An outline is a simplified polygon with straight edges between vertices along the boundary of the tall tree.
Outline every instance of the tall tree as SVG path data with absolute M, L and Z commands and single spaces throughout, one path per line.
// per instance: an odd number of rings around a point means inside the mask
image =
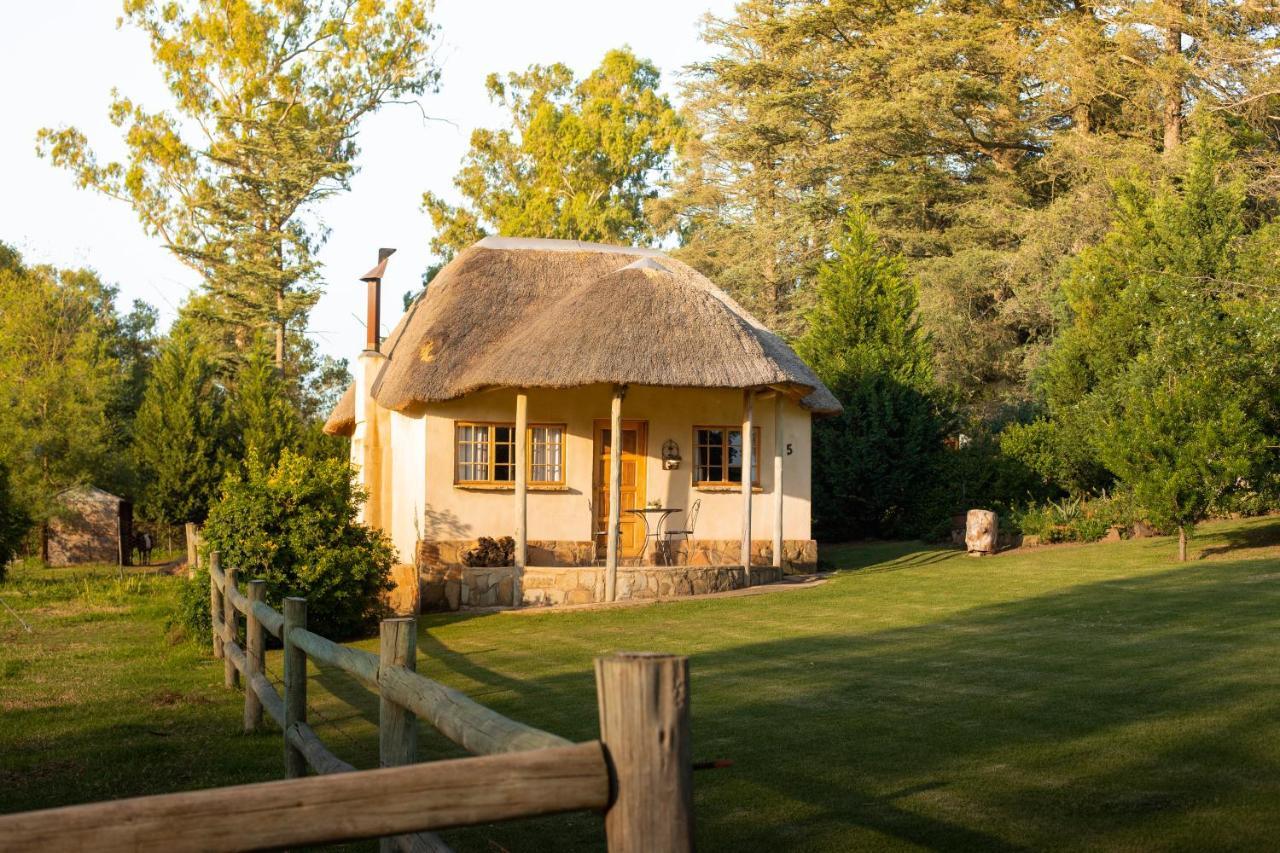
M 237 374 L 235 387 L 230 399 L 238 440 L 246 456 L 251 452 L 267 467 L 275 466 L 285 448 L 296 449 L 303 428 L 297 410 L 289 397 L 287 385 L 271 362 L 268 352 L 259 346 L 248 358 Z
M 127 443 L 132 416 L 128 403 L 136 376 L 128 354 L 135 346 L 129 321 L 121 319 L 114 308 L 115 289 L 103 284 L 93 271 L 59 270 L 45 266 L 27 267 L 16 252 L 0 244 L 0 458 L 8 464 L 15 502 L 39 523 L 55 512 L 55 494 L 68 487 L 88 482 L 118 491 L 128 487 Z
M 217 379 L 216 365 L 206 344 L 180 327 L 166 340 L 156 359 L 135 425 L 134 452 L 144 480 L 140 506 L 145 516 L 170 523 L 202 522 L 213 502 L 225 468 L 229 420 L 225 389 Z
M 1067 0 L 995 5 L 951 0 L 868 4 L 845 0 L 745 0 L 730 18 L 711 20 L 704 34 L 716 55 L 694 67 L 685 95 L 692 133 L 660 223 L 678 229 L 682 255 L 783 330 L 799 332 L 812 298 L 812 285 L 846 198 L 859 197 L 886 241 L 903 253 L 922 284 L 922 318 L 935 343 L 939 381 L 965 392 L 975 408 L 1024 394 L 1027 377 L 1057 330 L 1057 290 L 1067 261 L 1106 233 L 1111 182 L 1137 167 L 1157 178 L 1180 165 L 1175 143 L 1193 106 L 1238 116 L 1264 141 L 1258 167 L 1275 176 L 1278 139 L 1268 108 L 1278 90 L 1275 1 L 1193 4 L 1170 0 L 1093 5 Z
M 240 348 L 264 331 L 273 335 L 277 368 L 287 362 L 290 333 L 300 333 L 319 294 L 315 252 L 326 234 L 314 217 L 316 201 L 347 188 L 358 150 L 356 139 L 361 119 L 384 104 L 434 86 L 439 72 L 427 53 L 433 31 L 424 0 L 399 0 L 389 3 L 354 0 L 125 0 L 123 20 L 147 34 L 153 57 L 173 97 L 174 111 L 154 112 L 118 93 L 110 105 L 111 121 L 125 132 L 126 158 L 100 164 L 84 135 L 74 128 L 40 130 L 39 151 L 75 174 L 78 184 L 131 204 L 146 230 L 202 276 L 206 297 L 193 305 L 204 317 L 224 326 Z
M 486 83 L 491 99 L 510 112 L 510 128 L 475 130 L 471 138 L 471 148 L 454 183 L 465 200 L 463 206 L 453 206 L 431 191 L 423 196 L 436 230 L 431 249 L 446 259 L 487 234 L 640 243 L 651 241 L 655 235 L 643 209 L 645 201 L 654 197 L 682 131 L 677 114 L 667 98 L 657 92 L 660 76 L 656 66 L 625 49 L 608 51 L 599 67 L 579 81 L 565 65 L 536 66 L 504 78 L 492 73 Z
M 1064 287 L 1070 323 L 1051 348 L 1039 381 L 1050 416 L 1020 431 L 1072 438 L 1113 476 L 1131 488 L 1152 520 L 1179 528 L 1185 558 L 1185 533 L 1211 511 L 1225 509 L 1232 492 L 1273 488 L 1280 461 L 1272 448 L 1280 435 L 1280 301 L 1272 284 L 1274 272 L 1258 259 L 1274 255 L 1275 225 L 1260 226 L 1247 206 L 1243 180 L 1234 171 L 1229 137 L 1210 129 L 1193 140 L 1185 173 L 1153 191 L 1140 181 L 1123 181 L 1116 189 L 1115 224 L 1102 242 L 1080 254 Z M 1027 458 L 1046 473 L 1074 469 L 1079 446 Z M 1030 449 L 1037 442 L 1021 439 L 1019 445 Z
M 916 287 L 902 258 L 882 251 L 864 214 L 856 210 L 846 217 L 844 229 L 832 248 L 830 258 L 818 267 L 815 301 L 808 314 L 806 333 L 796 341 L 796 348 L 843 404 L 843 414 L 814 423 L 814 484 L 816 524 L 824 537 L 903 534 L 914 521 L 913 513 L 937 472 L 948 421 L 938 402 L 932 378 L 929 343 L 918 325 Z

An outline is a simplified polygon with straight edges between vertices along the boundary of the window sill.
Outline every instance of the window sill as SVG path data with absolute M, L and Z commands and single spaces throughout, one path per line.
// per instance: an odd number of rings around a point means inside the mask
M 742 490 L 740 485 L 736 484 L 729 484 L 703 485 L 695 484 L 693 487 L 696 491 L 708 493 L 731 493 L 740 494 Z M 752 487 L 752 493 L 764 493 L 764 489 L 757 485 Z
M 515 492 L 514 484 L 495 483 L 491 484 L 471 483 L 455 483 L 454 488 L 459 490 L 485 492 Z M 527 485 L 527 492 L 571 492 L 570 486 L 559 484 L 551 484 L 549 485 Z

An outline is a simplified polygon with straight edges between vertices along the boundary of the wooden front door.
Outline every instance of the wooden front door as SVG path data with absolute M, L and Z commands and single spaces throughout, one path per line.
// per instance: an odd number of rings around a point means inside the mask
M 638 557 L 644 549 L 645 526 L 643 518 L 625 511 L 645 506 L 647 422 L 624 420 L 621 439 L 622 450 L 621 473 L 620 556 L 625 557 Z M 595 531 L 607 531 L 609 510 L 610 424 L 609 420 L 596 420 L 594 432 L 594 483 Z M 600 555 L 604 555 L 607 548 L 606 537 L 602 534 L 595 537 Z

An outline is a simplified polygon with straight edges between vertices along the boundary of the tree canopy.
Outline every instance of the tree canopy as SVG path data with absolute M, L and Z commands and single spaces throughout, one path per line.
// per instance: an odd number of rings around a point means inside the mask
M 41 130 L 38 150 L 75 175 L 78 185 L 130 203 L 146 230 L 202 276 L 204 295 L 189 305 L 233 353 L 264 332 L 274 337 L 276 367 L 285 366 L 291 335 L 299 335 L 319 294 L 315 253 L 326 234 L 315 216 L 315 202 L 347 188 L 358 150 L 356 139 L 361 120 L 387 102 L 433 87 L 439 73 L 428 56 L 433 30 L 423 0 L 399 0 L 393 4 L 350 1 L 249 0 L 162 2 L 158 0 L 125 0 L 123 22 L 143 30 L 174 102 L 174 111 L 154 111 L 118 92 L 109 107 L 110 120 L 123 131 L 127 155 L 120 161 L 100 162 L 83 133 L 73 127 Z
M 643 205 L 654 196 L 682 133 L 682 124 L 668 99 L 658 92 L 658 68 L 625 49 L 609 50 L 599 67 L 579 81 L 565 65 L 532 66 L 526 72 L 488 76 L 487 87 L 491 99 L 510 113 L 510 127 L 474 130 L 470 149 L 454 182 L 465 202 L 458 207 L 429 191 L 423 198 L 436 232 L 431 248 L 445 260 L 487 234 L 646 244 L 655 236 Z

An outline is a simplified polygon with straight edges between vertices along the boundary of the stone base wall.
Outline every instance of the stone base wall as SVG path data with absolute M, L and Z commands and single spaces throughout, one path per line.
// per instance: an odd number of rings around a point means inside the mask
M 741 540 L 718 540 L 694 539 L 671 542 L 673 563 L 678 566 L 732 566 L 741 564 Z M 556 541 L 530 540 L 528 544 L 528 567 L 590 567 L 597 561 L 595 545 L 590 541 Z M 418 542 L 416 563 L 421 570 L 462 567 L 464 554 L 478 545 L 477 540 L 431 540 Z M 783 568 L 786 573 L 812 573 L 817 567 L 817 546 L 815 540 L 785 540 L 783 544 Z M 753 540 L 751 560 L 753 566 L 772 566 L 772 540 Z
M 590 541 L 530 540 L 528 544 L 528 566 L 564 566 L 591 565 L 595 557 L 594 543 Z M 463 565 L 463 556 L 469 551 L 477 547 L 479 540 L 418 540 L 416 564 L 421 568 L 445 568 Z
M 660 566 L 656 567 L 618 567 L 616 600 L 666 599 L 733 590 L 745 586 L 742 566 Z M 479 568 L 455 566 L 446 568 L 420 570 L 422 610 L 457 610 L 470 607 L 510 606 L 514 587 L 514 568 Z M 523 604 L 527 606 L 573 605 L 603 602 L 605 597 L 605 571 L 603 567 L 526 567 L 523 580 Z M 753 585 L 781 581 L 782 573 L 774 567 L 753 567 L 752 572 Z
M 741 540 L 712 540 L 694 539 L 672 542 L 673 562 L 678 565 L 699 566 L 741 565 Z M 808 574 L 816 570 L 817 558 L 817 543 L 813 540 L 783 540 L 783 571 L 788 574 Z M 771 540 L 753 540 L 751 544 L 751 562 L 754 567 L 773 567 L 773 544 Z

